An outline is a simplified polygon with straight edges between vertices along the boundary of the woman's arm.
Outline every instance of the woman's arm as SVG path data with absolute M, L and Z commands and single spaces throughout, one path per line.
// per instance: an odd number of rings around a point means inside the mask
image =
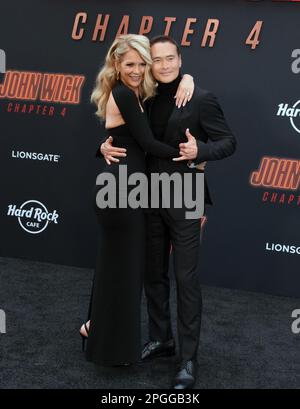
M 187 104 L 186 103 L 190 101 L 193 95 L 195 87 L 194 81 L 192 76 L 188 74 L 184 74 L 178 86 L 177 91 L 175 97 L 176 99 L 175 104 L 179 109 L 182 105 L 183 107 Z
M 155 156 L 162 158 L 171 158 L 179 155 L 179 147 L 178 149 L 159 141 L 155 139 L 150 128 L 146 115 L 141 110 L 136 96 L 132 90 L 122 84 L 118 84 L 112 91 L 113 97 L 119 109 L 121 114 L 133 137 L 142 148 L 145 151 Z

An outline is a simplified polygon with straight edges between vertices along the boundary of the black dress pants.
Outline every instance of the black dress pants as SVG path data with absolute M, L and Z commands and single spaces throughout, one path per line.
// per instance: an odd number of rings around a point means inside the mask
M 168 274 L 169 266 L 170 244 L 171 242 L 174 259 L 174 271 L 177 289 L 177 325 L 180 359 L 185 360 L 196 359 L 199 342 L 201 321 L 202 303 L 200 280 L 198 265 L 200 241 L 200 220 L 174 220 L 166 209 L 156 209 L 146 214 L 147 226 L 147 259 L 144 284 L 149 318 L 149 335 L 151 340 L 167 341 L 173 337 L 172 333 L 169 301 L 170 289 L 170 283 Z

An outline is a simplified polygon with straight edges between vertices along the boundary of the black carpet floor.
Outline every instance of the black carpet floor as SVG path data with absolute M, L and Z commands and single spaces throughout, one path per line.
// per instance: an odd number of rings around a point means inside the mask
M 0 308 L 6 312 L 6 333 L 0 335 L 0 388 L 46 389 L 50 388 L 67 389 L 113 389 L 117 388 L 140 389 L 169 388 L 176 369 L 177 357 L 162 358 L 150 363 L 137 364 L 127 368 L 103 368 L 86 361 L 81 349 L 81 341 L 78 331 L 87 313 L 93 274 L 93 270 L 8 258 L 0 258 Z M 300 334 L 293 334 L 291 330 L 291 312 L 300 306 L 300 299 L 274 296 L 227 289 L 203 286 L 203 315 L 199 356 L 199 373 L 196 389 L 300 388 Z M 147 341 L 147 317 L 144 299 L 142 308 L 143 324 L 143 341 Z M 174 287 L 172 293 L 172 308 L 174 323 L 176 307 Z

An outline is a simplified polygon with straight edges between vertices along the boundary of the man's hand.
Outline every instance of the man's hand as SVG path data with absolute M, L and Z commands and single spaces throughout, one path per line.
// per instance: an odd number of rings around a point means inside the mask
M 109 136 L 109 137 L 105 142 L 101 144 L 100 149 L 101 152 L 104 157 L 105 160 L 108 165 L 111 165 L 111 162 L 119 162 L 119 159 L 115 158 L 117 157 L 126 157 L 126 150 L 125 148 L 121 148 L 115 147 L 112 145 L 113 139 L 113 137 Z
M 187 104 L 186 103 L 190 101 L 193 95 L 195 86 L 194 83 L 193 77 L 188 74 L 184 74 L 181 81 L 178 86 L 177 91 L 175 96 L 176 100 L 175 104 L 179 109 L 182 105 L 183 107 Z
M 193 160 L 197 158 L 198 152 L 198 148 L 196 140 L 193 136 L 189 131 L 189 129 L 186 129 L 186 136 L 188 140 L 188 142 L 179 144 L 180 152 L 181 156 L 177 158 L 173 158 L 173 162 L 174 161 Z

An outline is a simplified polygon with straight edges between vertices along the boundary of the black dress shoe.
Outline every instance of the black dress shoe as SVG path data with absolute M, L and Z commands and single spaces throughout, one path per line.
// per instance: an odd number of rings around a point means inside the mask
M 145 345 L 143 349 L 141 359 L 144 361 L 153 359 L 158 357 L 162 357 L 171 356 L 175 355 L 175 343 L 173 339 L 170 340 L 165 342 L 155 341 L 150 341 L 146 344 Z
M 176 374 L 173 387 L 175 389 L 191 389 L 194 385 L 196 378 L 197 367 L 197 363 L 196 362 L 192 360 L 188 360 L 181 363 L 180 369 L 178 373 Z

